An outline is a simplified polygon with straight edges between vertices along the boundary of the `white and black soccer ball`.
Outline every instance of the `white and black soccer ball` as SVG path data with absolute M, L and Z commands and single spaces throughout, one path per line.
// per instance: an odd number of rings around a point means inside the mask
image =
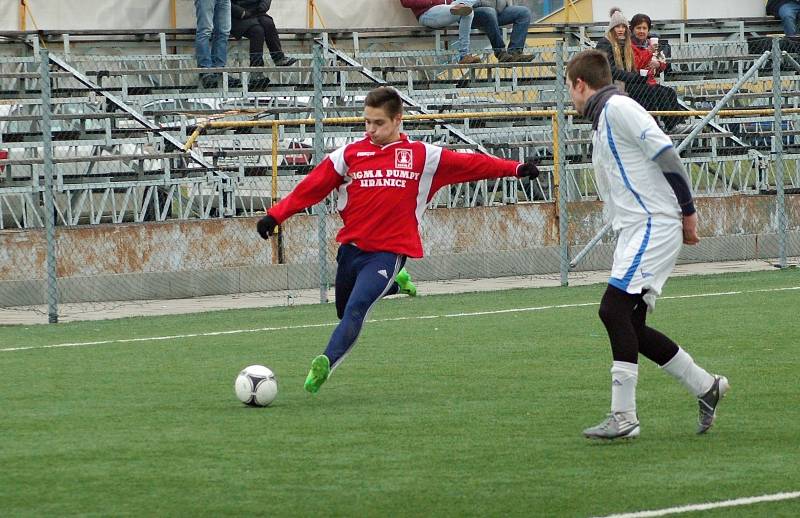
M 237 376 L 234 387 L 237 398 L 244 403 L 250 406 L 266 407 L 271 404 L 277 396 L 278 386 L 274 373 L 267 367 L 260 365 L 252 365 L 243 369 Z

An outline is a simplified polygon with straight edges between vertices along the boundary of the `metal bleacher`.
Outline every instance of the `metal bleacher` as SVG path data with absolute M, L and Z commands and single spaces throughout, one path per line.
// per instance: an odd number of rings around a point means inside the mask
M 536 60 L 523 66 L 495 63 L 483 49 L 484 63 L 466 66 L 452 65 L 454 32 L 411 27 L 341 30 L 280 31 L 286 52 L 300 59 L 294 67 L 249 68 L 246 41 L 232 41 L 222 84 L 209 90 L 199 84 L 193 49 L 193 30 L 22 32 L 0 32 L 0 156 L 0 192 L 0 229 L 41 226 L 42 159 L 39 48 L 45 44 L 53 57 L 51 74 L 56 201 L 59 225 L 257 214 L 270 204 L 271 127 L 208 130 L 198 140 L 193 156 L 180 147 L 199 124 L 209 120 L 235 121 L 305 119 L 314 116 L 313 45 L 322 45 L 324 64 L 321 69 L 322 110 L 327 118 L 360 115 L 365 94 L 379 84 L 394 85 L 407 95 L 410 112 L 429 113 L 552 110 L 564 89 L 556 80 L 555 39 L 565 40 L 569 55 L 601 37 L 605 24 L 548 24 L 531 26 L 528 38 Z M 757 19 L 658 22 L 660 36 L 671 41 L 673 69 L 665 83 L 676 90 L 687 108 L 707 108 L 720 99 L 760 56 L 749 53 L 747 37 L 780 31 L 775 20 Z M 700 192 L 746 192 L 759 189 L 760 156 L 770 152 L 770 118 L 721 118 L 693 141 L 686 156 L 698 164 Z M 406 122 L 406 129 L 416 138 L 456 148 L 482 147 L 493 154 L 520 159 L 536 154 L 547 172 L 551 169 L 553 140 L 550 117 L 454 121 Z M 314 125 L 281 126 L 278 152 L 279 196 L 288 191 L 310 169 Z M 549 176 L 532 185 L 508 185 L 504 179 L 478 193 L 465 188 L 443 192 L 433 203 L 449 206 L 551 199 L 554 190 Z M 566 135 L 572 198 L 592 198 L 596 193 L 589 165 L 590 126 L 570 115 Z M 748 89 L 733 96 L 733 106 L 772 106 L 772 75 L 764 73 L 748 83 Z M 359 128 L 348 125 L 326 126 L 323 147 L 328 151 L 362 135 Z M 797 69 L 783 71 L 784 107 L 797 107 L 800 98 Z M 800 153 L 797 117 L 786 117 L 786 154 Z M 720 170 L 719 161 L 739 161 L 732 180 L 708 181 Z M 267 87 L 249 90 L 248 77 L 258 71 L 272 80 Z M 476 32 L 476 46 L 488 49 L 488 41 Z

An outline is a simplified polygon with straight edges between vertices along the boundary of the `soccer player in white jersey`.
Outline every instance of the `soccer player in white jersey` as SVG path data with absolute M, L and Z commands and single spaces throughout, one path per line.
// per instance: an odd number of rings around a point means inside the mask
M 705 433 L 713 424 L 718 403 L 730 387 L 726 377 L 711 374 L 696 364 L 690 355 L 662 333 L 645 325 L 647 312 L 653 310 L 655 301 L 674 266 L 683 243 L 692 245 L 698 243 L 696 215 L 688 176 L 670 139 L 660 130 L 655 121 L 640 105 L 613 87 L 609 64 L 604 54 L 595 50 L 586 50 L 574 56 L 567 65 L 567 86 L 577 111 L 592 121 L 593 129 L 593 147 L 592 160 L 599 190 L 614 229 L 619 231 L 611 275 L 600 305 L 599 315 L 609 335 L 613 359 L 612 368 L 611 413 L 600 424 L 582 431 L 585 437 L 596 439 L 636 438 L 640 432 L 635 396 L 638 376 L 638 353 L 642 354 L 678 380 L 699 400 L 699 423 L 697 433 Z

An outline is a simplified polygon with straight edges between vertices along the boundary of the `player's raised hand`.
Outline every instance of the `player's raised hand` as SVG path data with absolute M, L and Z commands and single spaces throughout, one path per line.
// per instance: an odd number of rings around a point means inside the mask
M 698 217 L 696 212 L 688 216 L 683 216 L 683 244 L 694 245 L 700 242 L 700 239 L 697 234 Z
M 525 162 L 518 165 L 516 175 L 521 178 L 528 178 L 533 179 L 537 178 L 540 174 L 535 160 L 530 159 Z
M 260 219 L 257 223 L 257 230 L 262 239 L 268 239 L 270 235 L 274 233 L 275 230 L 278 225 L 277 221 L 270 215 L 266 215 Z

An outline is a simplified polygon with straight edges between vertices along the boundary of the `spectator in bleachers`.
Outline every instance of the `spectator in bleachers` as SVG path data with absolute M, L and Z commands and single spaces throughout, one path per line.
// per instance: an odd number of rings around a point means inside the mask
M 778 18 L 782 20 L 785 36 L 792 37 L 798 36 L 798 21 L 800 18 L 800 0 L 769 0 L 766 5 L 766 13 Z
M 421 24 L 427 27 L 437 29 L 457 24 L 459 28 L 459 36 L 456 44 L 459 55 L 459 64 L 472 64 L 481 62 L 480 58 L 470 53 L 470 33 L 474 15 L 473 6 L 477 0 L 459 0 L 455 3 L 451 0 L 400 0 L 402 6 L 411 9 Z
M 640 69 L 645 68 L 649 70 L 648 79 L 648 84 L 656 84 L 658 76 L 667 72 L 671 69 L 668 59 L 671 55 L 671 48 L 668 41 L 660 39 L 657 34 L 652 32 L 652 20 L 647 14 L 637 14 L 632 17 L 630 25 L 632 45 L 637 63 L 644 62 L 648 66 L 639 66 Z
M 270 53 L 271 59 L 276 66 L 290 66 L 297 62 L 295 58 L 288 56 L 283 52 L 277 30 L 273 19 L 268 13 L 272 0 L 231 0 L 232 29 L 230 34 L 235 38 L 246 37 L 249 41 L 249 64 L 253 67 L 264 67 L 263 49 L 265 42 Z M 248 85 L 252 87 L 265 86 L 269 81 L 263 74 L 257 73 L 252 75 Z
M 637 61 L 637 56 L 634 50 L 629 25 L 621 11 L 617 8 L 613 8 L 610 12 L 611 18 L 605 37 L 597 42 L 596 48 L 606 54 L 612 73 L 612 77 L 619 89 L 624 91 L 646 109 L 650 111 L 659 110 L 682 110 L 677 101 L 677 94 L 673 89 L 656 83 L 648 84 L 649 69 L 647 68 L 652 60 L 652 52 L 647 59 L 647 63 Z M 674 117 L 663 117 L 662 121 L 666 131 L 673 131 L 683 118 Z
M 196 15 L 196 29 L 195 48 L 198 68 L 225 67 L 227 59 L 227 42 L 231 27 L 231 0 L 194 0 Z M 207 88 L 215 87 L 219 84 L 220 74 L 214 73 L 205 73 L 200 75 L 202 85 Z
M 531 13 L 528 7 L 519 5 L 512 5 L 512 0 L 479 0 L 474 6 L 474 19 L 472 25 L 485 32 L 492 45 L 495 55 L 499 62 L 530 62 L 535 57 L 531 54 L 524 54 L 524 49 L 531 18 Z M 513 24 L 509 43 L 507 50 L 502 35 L 501 26 Z

